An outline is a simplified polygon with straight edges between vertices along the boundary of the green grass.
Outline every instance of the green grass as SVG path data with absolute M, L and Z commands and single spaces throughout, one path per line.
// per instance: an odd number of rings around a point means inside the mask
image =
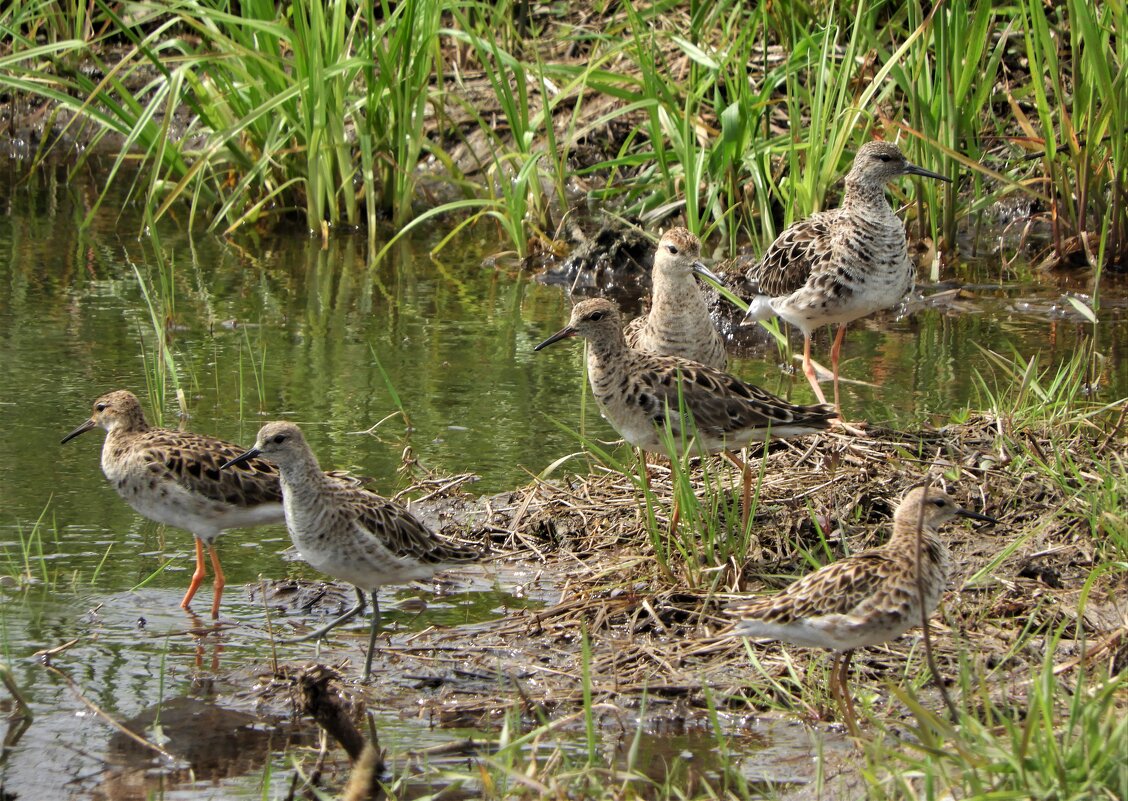
M 954 723 L 930 711 L 912 692 L 895 690 L 912 712 L 908 738 L 890 731 L 891 739 L 873 738 L 866 751 L 867 772 L 872 798 L 1013 798 L 1118 799 L 1128 793 L 1128 765 L 1122 756 L 1128 751 L 1128 722 L 1123 701 L 1128 682 L 1126 675 L 1110 676 L 1083 668 L 1069 673 L 1056 665 L 1057 644 L 1065 633 L 1065 626 L 1046 641 L 1043 664 L 1011 691 L 1018 699 L 1000 696 L 973 650 L 963 651 L 958 684 L 962 703 Z M 1031 637 L 1028 645 L 1033 648 L 1041 637 Z M 1077 633 L 1082 643 L 1090 645 L 1081 630 Z M 890 747 L 900 741 L 904 747 Z
M 246 416 L 243 406 L 245 378 L 244 351 L 246 355 L 246 368 L 250 373 L 254 388 L 258 414 L 264 414 L 267 408 L 267 390 L 266 371 L 267 367 L 266 350 L 266 344 L 262 339 L 257 343 L 252 343 L 249 334 L 248 329 L 245 325 L 242 329 L 243 348 L 239 353 L 239 363 L 238 370 L 239 390 L 240 420 L 245 420 Z
M 156 269 L 146 274 L 135 263 L 132 267 L 147 311 L 148 328 L 138 331 L 148 397 L 153 423 L 158 426 L 163 425 L 163 412 L 170 395 L 176 399 L 181 414 L 187 414 L 187 402 L 181 379 L 180 369 L 171 342 L 171 332 L 175 317 L 175 299 L 174 272 L 171 260 L 167 259 L 159 249 L 160 255 Z
M 53 498 L 49 499 L 39 516 L 28 530 L 23 524 L 17 524 L 18 550 L 5 546 L 2 553 L 5 575 L 14 587 L 25 588 L 34 583 L 51 584 L 51 576 L 45 556 L 44 539 L 44 531 L 48 525 L 48 516 Z
M 1128 561 L 1128 517 L 1125 513 L 1124 487 L 1128 487 L 1128 466 L 1117 442 L 1116 431 L 1122 425 L 1128 398 L 1111 399 L 1106 403 L 1088 400 L 1091 388 L 1097 386 L 1102 358 L 1091 345 L 1077 349 L 1070 360 L 1053 369 L 1039 369 L 1037 356 L 1025 360 L 1016 354 L 1011 359 L 984 349 L 998 373 L 992 376 L 978 375 L 979 399 L 977 405 L 1005 420 L 1005 429 L 999 436 L 998 450 L 1008 455 L 1011 469 L 1028 470 L 1050 482 L 1067 500 L 1060 515 L 1072 521 L 1072 527 L 1090 538 L 1101 560 Z M 1059 446 L 1050 449 L 1038 444 L 1038 437 L 1025 436 L 1025 432 L 1048 433 Z M 1093 433 L 1108 431 L 1108 435 L 1094 438 Z
M 588 200 L 658 220 L 677 212 L 697 233 L 718 233 L 727 252 L 748 241 L 762 249 L 787 223 L 833 204 L 852 152 L 867 136 L 899 137 L 914 160 L 959 179 L 954 185 L 920 185 L 912 231 L 939 243 L 946 258 L 955 247 L 962 220 L 1017 192 L 1031 198 L 1048 231 L 1045 264 L 1089 264 L 1095 271 L 1094 305 L 1099 308 L 1101 272 L 1128 255 L 1128 109 L 1120 102 L 1128 80 L 1128 11 L 1122 2 L 1095 5 L 1079 0 L 1052 6 L 1033 0 L 1002 6 L 971 0 L 936 6 L 876 2 L 773 9 L 734 2 L 594 5 L 585 25 L 564 10 L 525 20 L 516 7 L 465 0 L 295 4 L 284 14 L 266 0 L 241 3 L 238 16 L 225 3 L 184 0 L 167 5 L 133 4 L 127 18 L 114 6 L 23 0 L 0 15 L 12 49 L 0 56 L 0 86 L 21 95 L 38 95 L 74 116 L 68 127 L 122 138 L 110 180 L 128 180 L 155 220 L 186 206 L 191 224 L 229 233 L 250 226 L 286 226 L 296 217 L 317 235 L 364 225 L 374 246 L 382 217 L 400 228 L 426 210 L 494 220 L 522 258 L 550 239 L 575 199 L 566 192 L 574 177 L 588 183 Z M 419 167 L 429 160 L 439 165 L 460 198 L 433 203 L 421 188 Z M 470 172 L 452 154 L 457 143 L 473 146 L 480 159 Z M 574 165 L 576 150 L 594 144 L 603 155 Z M 472 74 L 481 74 L 482 101 L 465 89 Z M 83 59 L 95 69 L 73 69 Z M 139 160 L 141 171 L 121 169 Z
M 1000 423 L 993 452 L 1006 455 L 1005 470 L 1064 497 L 1055 513 L 1007 544 L 995 557 L 966 579 L 965 585 L 991 593 L 996 572 L 1028 538 L 1052 534 L 1053 541 L 1064 544 L 1075 538 L 1094 548 L 1094 565 L 1077 594 L 1073 612 L 1061 617 L 1052 597 L 1029 610 L 1005 652 L 990 659 L 968 640 L 959 644 L 954 721 L 934 711 L 938 705 L 916 681 L 895 682 L 890 690 L 909 711 L 908 736 L 883 716 L 871 715 L 870 721 L 889 735 L 872 737 L 866 747 L 868 796 L 879 799 L 1010 798 L 1115 799 L 1128 793 L 1128 720 L 1123 709 L 1128 673 L 1109 673 L 1103 638 L 1089 635 L 1086 607 L 1099 597 L 1095 588 L 1128 571 L 1124 490 L 1127 485 L 1124 460 L 1112 443 L 1123 416 L 1125 399 L 1105 405 L 1088 400 L 1082 389 L 1091 384 L 1094 353 L 1083 348 L 1057 370 L 1039 370 L 1036 361 L 989 354 L 997 372 L 992 385 L 981 375 L 982 406 Z M 960 629 L 993 625 L 988 615 L 971 621 L 964 611 Z M 1040 663 L 1026 661 L 1030 653 L 1042 654 Z
M 541 474 L 542 479 L 569 460 L 586 454 L 598 464 L 627 477 L 633 486 L 651 553 L 662 579 L 662 586 L 695 590 L 720 591 L 733 587 L 755 543 L 753 520 L 766 467 L 764 461 L 752 463 L 752 503 L 749 510 L 747 529 L 743 526 L 742 487 L 739 473 L 734 480 L 719 457 L 699 457 L 688 436 L 677 443 L 668 428 L 664 431 L 666 454 L 652 467 L 655 456 L 626 446 L 611 450 L 582 433 L 572 432 L 566 425 L 553 421 L 559 427 L 574 434 L 584 449 L 584 453 L 571 454 L 558 460 Z M 692 431 L 692 416 L 684 407 L 680 412 L 680 431 Z M 652 485 L 658 480 L 665 486 L 661 493 Z M 671 526 L 677 508 L 677 528 Z
M 956 185 L 897 186 L 898 199 L 918 199 L 910 230 L 953 248 L 962 221 L 1015 194 L 1033 199 L 1048 228 L 1047 264 L 1089 263 L 1093 269 L 1091 311 L 1102 309 L 1102 271 L 1128 253 L 1125 95 L 1128 15 L 1123 2 L 891 4 L 596 3 L 585 25 L 535 18 L 547 35 L 523 37 L 510 3 L 295 3 L 287 14 L 264 0 L 243 3 L 237 17 L 223 3 L 186 2 L 128 7 L 25 0 L 1 11 L 0 86 L 55 102 L 81 125 L 122 141 L 108 181 L 129 181 L 151 224 L 181 213 L 187 226 L 235 234 L 255 228 L 292 228 L 325 236 L 360 225 L 374 238 L 387 218 L 400 236 L 444 216 L 456 231 L 478 220 L 492 220 L 520 258 L 530 255 L 578 201 L 643 214 L 649 226 L 675 213 L 730 251 L 747 242 L 760 249 L 793 220 L 834 204 L 853 149 L 870 135 L 899 136 L 913 160 L 959 179 Z M 1009 797 L 1110 798 L 1126 796 L 1124 676 L 1106 675 L 1098 662 L 1064 670 L 1063 638 L 1094 648 L 1084 631 L 1057 624 L 1050 600 L 1033 610 L 997 666 L 980 662 L 969 641 L 959 642 L 957 722 L 938 716 L 916 651 L 892 674 L 892 701 L 857 683 L 859 708 L 872 731 L 863 775 L 874 798 Z M 1061 502 L 966 579 L 970 588 L 992 593 L 995 572 L 1035 536 L 1067 537 L 1083 544 L 1095 564 L 1074 616 L 1081 621 L 1097 582 L 1128 570 L 1127 471 L 1117 427 L 1124 400 L 1103 394 L 1101 355 L 1083 347 L 1061 368 L 1046 370 L 1034 359 L 991 353 L 975 405 L 999 422 L 983 468 L 1034 478 Z M 706 695 L 711 734 L 724 769 L 703 777 L 675 758 L 659 779 L 645 772 L 637 725 L 621 761 L 605 753 L 599 692 L 591 676 L 594 631 L 582 640 L 579 711 L 532 723 L 516 709 L 500 724 L 489 756 L 440 777 L 479 788 L 485 798 L 560 796 L 679 798 L 751 796 L 734 755 L 743 752 L 721 725 L 725 700 Z M 752 531 L 742 529 L 739 490 L 718 460 L 677 456 L 685 444 L 669 441 L 669 491 L 658 492 L 633 454 L 601 447 L 582 431 L 580 460 L 629 475 L 654 563 L 654 590 L 687 588 L 706 595 L 731 587 L 749 559 Z M 153 416 L 192 384 L 192 354 L 179 351 L 168 333 L 177 313 L 178 271 L 156 242 L 156 261 L 133 268 L 145 304 L 138 318 Z M 806 719 L 833 707 L 825 690 L 829 659 L 784 654 L 771 666 L 749 647 L 745 704 Z M 47 508 L 3 555 L 4 571 L 22 585 L 55 581 L 44 556 Z M 266 352 L 244 328 L 240 379 L 262 408 L 266 402 Z M 457 198 L 432 203 L 417 169 L 432 160 L 443 168 Z M 801 572 L 834 558 L 824 531 L 814 543 L 789 542 Z M 482 141 L 481 163 L 463 174 L 448 147 Z M 481 70 L 489 98 L 478 104 L 460 93 L 468 75 Z M 1005 676 L 1022 654 L 1043 653 L 1017 680 Z M 669 495 L 678 498 L 681 524 L 671 531 Z M 407 420 L 404 404 L 383 374 L 392 403 Z M 762 487 L 764 463 L 753 460 L 755 493 Z M 593 161 L 575 161 L 587 144 L 601 154 Z M 576 178 L 588 186 L 579 196 L 564 191 Z M 121 60 L 106 62 L 107 46 L 121 46 Z M 370 255 L 373 264 L 396 243 L 394 238 Z

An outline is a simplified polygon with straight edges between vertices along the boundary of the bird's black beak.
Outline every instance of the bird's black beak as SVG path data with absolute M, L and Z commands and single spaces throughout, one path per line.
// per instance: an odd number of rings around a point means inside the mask
M 261 451 L 256 447 L 252 447 L 252 448 L 221 465 L 221 469 L 223 469 L 237 465 L 245 462 L 260 455 Z
M 945 176 L 910 163 L 907 163 L 904 169 L 904 173 L 910 175 L 915 175 L 935 179 L 945 182 L 952 183 L 951 179 Z
M 695 261 L 692 266 L 693 272 L 697 275 L 703 276 L 719 286 L 723 286 L 723 280 L 703 263 L 699 261 Z
M 577 332 L 573 326 L 570 325 L 565 327 L 534 347 L 534 351 L 538 351 L 550 345 L 563 339 L 575 336 Z
M 992 517 L 961 508 L 957 508 L 955 513 L 959 516 L 996 524 L 1000 521 Z
M 64 444 L 74 438 L 87 431 L 88 431 L 97 426 L 97 424 L 92 417 L 81 424 L 69 433 L 61 440 L 60 444 Z

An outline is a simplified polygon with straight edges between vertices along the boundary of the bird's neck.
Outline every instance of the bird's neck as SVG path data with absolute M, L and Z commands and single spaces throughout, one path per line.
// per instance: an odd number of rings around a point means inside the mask
M 284 492 L 293 494 L 297 496 L 317 495 L 330 480 L 321 469 L 315 456 L 310 452 L 306 458 L 294 460 L 279 468 L 280 478 Z
M 107 432 L 107 438 L 127 438 L 148 432 L 152 429 L 143 415 L 138 414 L 124 416 L 115 420 Z
M 621 358 L 628 348 L 624 335 L 621 329 L 606 332 L 604 336 L 590 338 L 587 342 L 589 366 L 593 368 L 602 368 L 609 363 Z
M 112 454 L 116 456 L 130 449 L 135 439 L 151 430 L 150 426 L 142 418 L 140 421 L 134 420 L 119 423 L 108 430 L 106 436 L 103 447 L 103 456 Z
M 846 181 L 846 188 L 842 203 L 842 208 L 847 208 L 872 215 L 892 216 L 893 212 L 886 198 L 884 186 L 877 186 L 848 177 Z
M 946 548 L 936 529 L 927 525 L 923 525 L 919 527 L 921 561 L 942 564 L 945 560 L 944 556 Z M 891 550 L 915 555 L 918 535 L 918 528 L 917 521 L 894 524 L 893 534 L 886 546 Z
M 656 271 L 653 277 L 652 298 L 652 313 L 670 319 L 677 317 L 696 318 L 708 313 L 706 305 L 692 273 Z

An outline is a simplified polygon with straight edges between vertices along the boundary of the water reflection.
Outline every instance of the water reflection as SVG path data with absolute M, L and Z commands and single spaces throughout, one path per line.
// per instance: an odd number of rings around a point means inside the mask
M 163 797 L 172 790 L 194 788 L 203 793 L 207 785 L 217 785 L 228 779 L 261 773 L 272 753 L 294 745 L 308 745 L 316 741 L 316 735 L 306 727 L 297 729 L 278 718 L 262 717 L 222 706 L 216 702 L 189 696 L 179 696 L 165 699 L 122 722 L 125 730 L 115 731 L 109 738 L 105 751 L 106 769 L 94 783 L 91 797 L 123 801 L 148 799 L 156 795 Z

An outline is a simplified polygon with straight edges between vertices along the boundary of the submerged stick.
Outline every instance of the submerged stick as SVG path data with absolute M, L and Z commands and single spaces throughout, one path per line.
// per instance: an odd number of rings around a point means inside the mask
M 0 679 L 15 701 L 16 706 L 11 717 L 16 718 L 21 718 L 29 723 L 34 719 L 30 707 L 23 696 L 9 669 L 4 666 L 0 666 Z
M 175 757 L 163 748 L 126 727 L 86 697 L 73 679 L 67 674 L 53 665 L 45 664 L 45 668 L 61 678 L 68 686 L 71 691 L 84 705 L 118 731 L 145 748 L 151 749 L 171 761 L 176 761 Z

